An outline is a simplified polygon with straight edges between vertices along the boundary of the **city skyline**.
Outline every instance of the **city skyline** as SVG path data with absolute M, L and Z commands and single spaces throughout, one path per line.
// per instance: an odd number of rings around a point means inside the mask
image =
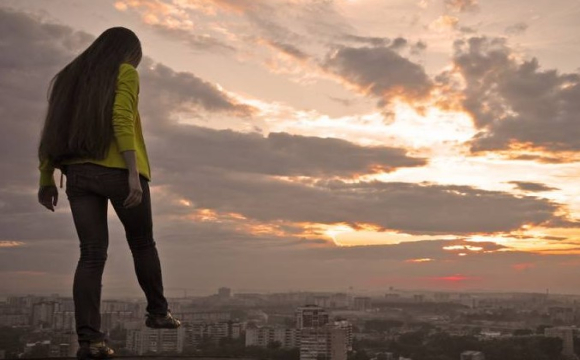
M 54 214 L 36 203 L 38 175 L 36 153 L 50 79 L 104 30 L 115 25 L 133 29 L 142 41 L 144 57 L 138 68 L 141 83 L 139 108 L 152 167 L 153 226 L 168 296 L 186 289 L 203 293 L 221 286 L 272 292 L 315 289 L 383 293 L 389 288 L 453 291 L 512 291 L 580 294 L 574 280 L 580 278 L 580 191 L 577 184 L 580 173 L 580 112 L 579 31 L 580 2 L 571 0 L 511 2 L 466 0 L 239 0 L 109 0 L 96 2 L 0 0 L 0 112 L 5 130 L 0 135 L 0 264 L 0 294 L 72 292 L 72 279 L 80 251 L 64 189 L 59 188 L 59 202 Z M 109 208 L 110 245 L 103 283 L 103 298 L 115 298 L 119 293 L 142 296 L 122 227 Z
M 221 287 L 216 296 L 170 300 L 170 306 L 183 321 L 184 326 L 177 329 L 148 329 L 141 318 L 148 303 L 142 299 L 122 299 L 106 300 L 101 303 L 102 328 L 120 355 L 128 356 L 155 355 L 201 355 L 243 358 L 278 358 L 317 360 L 323 353 L 329 360 L 346 360 L 354 357 L 369 360 L 380 354 L 384 360 L 402 359 L 401 354 L 411 359 L 426 360 L 445 355 L 449 360 L 473 356 L 477 359 L 574 359 L 578 343 L 579 296 L 547 296 L 539 294 L 448 294 L 433 292 L 427 294 L 390 292 L 382 298 L 354 297 L 343 294 L 320 296 L 316 293 L 257 294 L 232 294 L 230 288 Z M 71 297 L 25 295 L 0 299 L 0 321 L 3 336 L 12 340 L 4 342 L 0 357 L 24 358 L 69 357 L 77 351 L 74 330 L 74 301 Z

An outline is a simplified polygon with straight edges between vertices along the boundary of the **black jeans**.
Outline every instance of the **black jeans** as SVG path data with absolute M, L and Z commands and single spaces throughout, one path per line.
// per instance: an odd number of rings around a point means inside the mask
M 137 279 L 147 298 L 147 312 L 155 314 L 166 314 L 168 309 L 168 304 L 163 292 L 161 266 L 155 242 L 153 238 L 150 193 L 147 179 L 140 175 L 141 184 L 143 192 L 142 201 L 138 206 L 127 209 L 122 206 L 129 192 L 128 169 L 112 168 L 89 163 L 67 165 L 63 170 L 66 175 L 66 194 L 69 201 L 74 222 L 80 243 L 80 256 L 75 273 L 73 289 L 76 329 L 79 343 L 83 342 L 107 339 L 106 334 L 100 331 L 101 321 L 100 311 L 102 276 L 107 257 L 108 241 L 108 228 L 107 219 L 108 201 L 110 200 L 117 215 L 122 223 L 133 258 Z

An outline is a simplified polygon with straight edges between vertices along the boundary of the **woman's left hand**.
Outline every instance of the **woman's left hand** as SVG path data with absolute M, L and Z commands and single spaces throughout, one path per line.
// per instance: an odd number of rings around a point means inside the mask
M 40 186 L 38 193 L 38 199 L 39 203 L 46 207 L 48 209 L 54 212 L 54 206 L 56 206 L 58 201 L 58 188 L 54 185 L 50 185 L 48 186 Z

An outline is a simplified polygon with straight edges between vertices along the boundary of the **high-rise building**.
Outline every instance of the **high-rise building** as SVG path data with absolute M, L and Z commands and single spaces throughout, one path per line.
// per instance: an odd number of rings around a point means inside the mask
M 60 304 L 55 301 L 41 301 L 43 302 L 36 303 L 32 305 L 31 322 L 31 326 L 36 327 L 51 328 L 53 325 L 54 317 L 54 313 L 59 310 Z
M 295 312 L 296 322 L 296 326 L 298 329 L 318 327 L 323 325 L 329 322 L 329 315 L 327 311 L 323 308 L 319 306 L 310 304 L 304 306 L 298 307 Z
M 557 337 L 562 339 L 563 344 L 562 354 L 566 357 L 573 358 L 575 357 L 574 346 L 574 331 L 572 327 L 566 327 L 558 327 L 546 328 L 544 331 L 544 335 L 548 337 Z
M 352 323 L 346 320 L 341 320 L 337 321 L 334 321 L 335 326 L 345 330 L 346 336 L 346 346 L 348 351 L 352 351 L 353 335 L 353 328 Z
M 324 308 L 314 305 L 307 305 L 297 308 L 296 313 L 295 311 L 297 328 L 300 332 L 300 360 L 316 360 L 323 356 L 327 360 L 346 360 L 347 355 L 348 331 L 348 326 L 347 322 L 329 322 L 330 315 Z
M 371 308 L 371 298 L 369 297 L 354 297 L 353 302 L 354 309 L 364 311 Z
M 460 356 L 460 360 L 485 360 L 485 357 L 483 353 L 479 351 L 463 351 Z
M 313 299 L 314 304 L 321 307 L 329 307 L 330 303 L 330 296 L 324 295 L 317 295 L 319 296 L 314 296 Z
M 176 317 L 177 317 L 184 323 L 206 322 L 210 322 L 227 321 L 231 319 L 231 313 L 225 311 L 221 312 L 217 311 L 213 312 L 190 312 L 174 313 Z
M 304 328 L 300 330 L 300 360 L 316 360 L 322 357 L 327 360 L 347 360 L 347 337 L 345 329 L 339 327 L 332 323 L 328 323 L 319 327 Z
M 332 326 L 328 326 L 328 342 L 327 359 L 332 360 L 347 360 L 347 334 L 345 329 L 337 326 L 333 324 Z
M 223 338 L 230 338 L 234 339 L 240 337 L 242 325 L 241 323 L 228 320 L 230 321 L 208 322 L 200 322 L 184 323 L 185 331 L 185 346 L 197 346 L 202 340 L 207 339 L 216 344 Z
M 226 287 L 222 287 L 218 289 L 218 297 L 221 298 L 230 298 L 231 296 L 231 289 Z
M 174 352 L 181 353 L 183 352 L 185 329 L 183 326 L 176 329 L 154 329 L 148 328 L 140 323 L 139 324 L 127 325 L 126 349 L 140 355 L 148 353 L 155 353 Z
M 116 300 L 102 300 L 100 309 L 101 313 L 116 312 L 125 312 L 132 311 L 134 306 L 130 303 L 126 301 Z
M 134 316 L 133 312 L 129 311 L 117 311 L 113 312 L 101 312 L 101 331 L 108 331 L 112 329 L 117 327 L 124 328 L 125 324 L 133 320 Z
M 282 348 L 286 348 L 299 347 L 300 343 L 300 331 L 295 328 L 264 326 L 260 327 L 253 325 L 246 327 L 246 346 L 257 346 L 266 347 L 273 342 L 279 342 Z
M 74 311 L 58 311 L 54 313 L 53 329 L 64 330 L 75 330 L 75 315 Z

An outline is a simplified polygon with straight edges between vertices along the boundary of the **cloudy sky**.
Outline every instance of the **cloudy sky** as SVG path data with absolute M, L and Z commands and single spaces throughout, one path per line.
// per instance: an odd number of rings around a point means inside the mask
M 55 214 L 36 203 L 38 173 L 35 153 L 46 105 L 46 92 L 50 79 L 108 27 L 126 26 L 141 38 L 145 58 L 138 68 L 141 82 L 140 109 L 151 165 L 154 230 L 168 296 L 212 294 L 221 286 L 231 287 L 234 292 L 304 290 L 347 291 L 383 294 L 390 286 L 401 289 L 486 290 L 580 293 L 580 68 L 580 1 L 420 0 L 110 0 L 94 1 L 50 0 L 0 0 L 0 213 L 0 294 L 55 293 L 70 297 L 79 248 L 64 188 Z M 141 295 L 122 226 L 109 208 L 110 243 L 102 297 Z

